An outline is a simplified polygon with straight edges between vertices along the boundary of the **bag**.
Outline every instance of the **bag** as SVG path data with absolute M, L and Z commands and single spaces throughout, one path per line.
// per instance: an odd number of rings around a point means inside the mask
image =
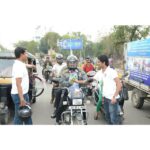
M 129 98 L 128 94 L 128 90 L 126 86 L 123 84 L 122 88 L 119 94 L 120 96 L 120 101 L 124 100 L 128 100 Z

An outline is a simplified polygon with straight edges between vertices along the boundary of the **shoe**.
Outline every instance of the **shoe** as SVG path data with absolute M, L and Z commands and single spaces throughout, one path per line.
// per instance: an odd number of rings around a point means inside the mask
M 94 120 L 98 120 L 99 116 L 99 112 L 97 112 L 94 116 Z
M 120 111 L 119 115 L 122 116 L 124 115 L 123 111 Z
M 51 115 L 51 119 L 52 117 L 53 119 L 57 117 L 56 116 L 54 113 Z
M 84 125 L 87 125 L 87 121 L 85 120 L 83 121 Z
M 61 124 L 60 120 L 59 122 L 56 122 L 55 125 L 61 125 Z

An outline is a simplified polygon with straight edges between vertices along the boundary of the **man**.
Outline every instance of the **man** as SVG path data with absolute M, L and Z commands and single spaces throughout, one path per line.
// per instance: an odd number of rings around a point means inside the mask
M 98 65 L 100 66 L 101 70 L 97 72 L 97 73 L 94 77 L 97 81 L 102 82 L 102 94 L 104 102 L 104 107 L 105 115 L 106 119 L 109 124 L 119 124 L 118 109 L 119 101 L 118 103 L 119 95 L 119 91 L 120 91 L 122 86 L 117 74 L 117 73 L 114 69 L 110 68 L 109 63 L 109 61 L 106 55 L 102 55 L 98 57 Z
M 58 54 L 57 53 L 56 58 L 57 63 L 53 66 L 52 71 L 52 76 L 55 77 L 60 77 L 60 73 L 62 69 L 66 66 L 66 63 L 63 62 L 63 55 L 62 54 Z M 52 90 L 52 98 L 50 102 L 53 103 L 54 99 L 54 87 Z M 53 86 L 53 87 L 58 86 L 58 85 L 54 83 Z
M 67 57 L 67 68 L 64 69 L 61 73 L 61 79 L 60 86 L 64 87 L 68 87 L 69 91 L 70 92 L 71 92 L 77 88 L 79 88 L 79 84 L 85 84 L 87 77 L 85 73 L 77 68 L 78 64 L 78 60 L 76 56 L 72 55 L 71 55 Z M 61 90 L 57 90 L 56 95 L 55 101 L 56 111 L 56 116 L 53 116 L 53 118 L 56 117 L 56 124 L 60 124 L 61 122 L 60 123 L 61 118 L 61 114 L 66 108 L 66 106 L 62 106 L 61 103 L 61 98 L 62 90 L 60 89 Z M 68 94 L 67 89 L 64 93 L 64 95 L 62 99 L 63 99 L 63 101 L 67 99 Z M 84 114 L 84 120 L 86 120 L 86 116 Z
M 45 68 L 46 68 L 48 64 L 48 66 L 53 66 L 51 61 L 50 60 L 49 56 L 47 56 L 43 66 Z
M 16 125 L 20 125 L 24 123 L 25 124 L 31 125 L 32 124 L 32 120 L 31 117 L 26 118 L 28 119 L 22 120 L 18 115 L 18 110 L 20 106 L 24 106 L 29 103 L 29 98 L 28 94 L 29 88 L 29 78 L 28 73 L 25 62 L 27 61 L 27 54 L 26 49 L 21 47 L 17 47 L 14 52 L 15 54 L 16 59 L 14 65 L 13 63 L 12 76 L 12 85 L 11 94 L 13 102 L 15 106 L 15 110 L 14 123 Z M 30 65 L 28 65 L 28 67 L 33 67 Z
M 53 66 L 51 61 L 50 60 L 49 56 L 47 56 L 45 61 L 43 65 L 42 75 L 44 75 L 44 69 L 49 66 Z
M 87 73 L 90 71 L 96 70 L 94 68 L 94 66 L 91 62 L 91 60 L 89 56 L 87 56 L 86 59 L 85 65 L 84 63 L 82 70 L 83 68 L 83 72 L 84 71 Z

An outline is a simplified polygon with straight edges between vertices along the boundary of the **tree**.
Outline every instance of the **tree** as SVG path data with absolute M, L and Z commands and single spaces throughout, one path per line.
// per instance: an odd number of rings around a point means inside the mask
M 120 25 L 118 26 L 114 26 L 112 31 L 113 32 L 108 35 L 102 38 L 102 41 L 101 39 L 100 43 L 102 50 L 102 52 L 108 55 L 114 55 L 115 58 L 119 58 L 121 59 L 123 58 L 123 54 L 124 44 L 130 41 L 141 40 L 139 39 L 145 38 L 149 35 L 150 31 L 150 26 L 134 25 L 129 26 L 127 25 Z
M 19 46 L 24 47 L 29 51 L 27 52 L 29 52 L 33 54 L 37 53 L 38 51 L 38 43 L 32 40 L 33 41 L 20 41 L 14 44 L 15 47 Z
M 39 47 L 40 51 L 45 52 L 43 53 L 48 53 L 49 48 L 50 49 L 54 49 L 52 50 L 58 51 L 57 40 L 60 39 L 60 35 L 58 33 L 54 32 L 50 32 L 46 33 L 46 34 L 40 41 L 40 46 Z
M 0 44 L 0 51 L 3 51 L 7 50 L 7 49 Z
M 150 31 L 150 26 L 134 25 L 129 26 L 125 25 L 126 26 L 114 26 L 114 29 L 112 35 L 111 35 L 113 43 L 114 43 L 114 47 L 116 51 L 116 52 L 119 56 L 123 55 L 123 48 L 125 43 L 132 41 L 139 40 L 143 38 L 145 38 L 149 35 Z

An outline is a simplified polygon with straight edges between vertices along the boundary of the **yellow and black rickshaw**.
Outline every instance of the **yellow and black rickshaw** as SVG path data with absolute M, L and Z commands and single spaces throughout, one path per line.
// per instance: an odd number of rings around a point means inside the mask
M 11 92 L 12 80 L 11 82 L 12 74 L 12 69 L 15 58 L 14 51 L 4 51 L 0 52 L 0 124 L 7 124 L 9 119 L 10 114 L 10 110 L 12 113 L 14 109 L 14 105 L 11 98 Z M 35 70 L 31 69 L 28 69 L 29 73 L 30 80 L 29 91 L 29 97 L 31 102 L 32 100 L 33 104 L 36 100 L 36 97 L 42 94 L 44 90 L 44 86 L 42 86 L 42 80 L 34 74 Z M 28 64 L 32 64 L 36 65 L 36 58 L 30 53 L 28 53 Z M 37 87 L 39 86 L 40 88 Z

